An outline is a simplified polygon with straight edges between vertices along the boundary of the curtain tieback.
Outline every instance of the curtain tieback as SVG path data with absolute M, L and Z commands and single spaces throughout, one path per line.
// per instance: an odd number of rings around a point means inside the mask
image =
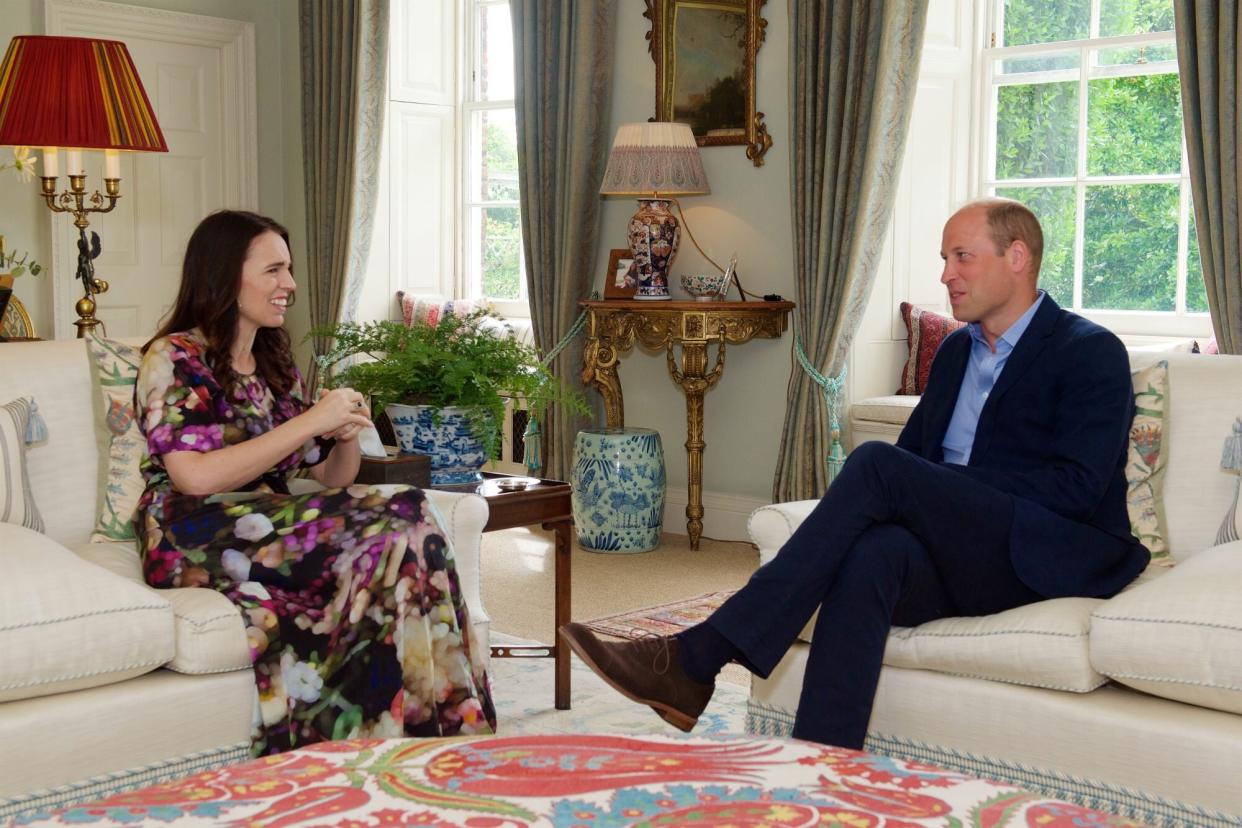
M 847 375 L 848 367 L 844 366 L 838 376 L 825 377 L 812 365 L 803 348 L 800 336 L 795 332 L 794 343 L 796 356 L 801 367 L 820 387 L 824 397 L 829 416 L 831 439 L 829 450 L 826 459 L 828 483 L 831 483 L 844 464 L 845 456 L 840 438 L 841 427 L 840 422 L 841 405 L 845 380 Z
M 531 411 L 523 437 L 524 452 L 523 463 L 532 475 L 537 474 L 541 467 L 542 445 L 540 428 L 537 416 Z M 584 328 L 589 314 L 584 310 L 566 334 L 541 361 L 545 365 L 550 366 L 552 362 L 559 354 Z M 593 292 L 590 298 L 594 299 L 598 298 L 598 293 Z

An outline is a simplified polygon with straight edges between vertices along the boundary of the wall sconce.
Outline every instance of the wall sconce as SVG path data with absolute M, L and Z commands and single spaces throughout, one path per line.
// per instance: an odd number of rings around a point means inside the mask
M 93 260 L 101 252 L 97 233 L 87 237 L 88 215 L 112 211 L 120 194 L 120 151 L 168 152 L 168 147 L 126 46 L 118 41 L 53 36 L 14 36 L 0 67 L 0 145 L 42 147 L 41 193 L 50 211 L 71 213 L 79 230 L 77 278 L 82 283 L 84 294 L 76 303 L 78 338 L 97 327 L 95 295 L 107 291 L 107 281 L 95 278 Z M 82 156 L 83 150 L 104 150 L 104 190 L 88 194 Z M 65 169 L 70 188 L 57 192 L 61 149 L 65 150 Z

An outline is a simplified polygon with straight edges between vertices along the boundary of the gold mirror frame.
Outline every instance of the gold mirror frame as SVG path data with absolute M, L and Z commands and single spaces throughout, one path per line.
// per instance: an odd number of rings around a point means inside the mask
M 773 144 L 764 121 L 764 113 L 756 110 L 756 58 L 766 34 L 766 23 L 759 11 L 767 0 L 645 0 L 647 8 L 643 15 L 651 20 L 651 30 L 647 33 L 648 47 L 656 66 L 656 114 L 654 120 L 664 122 L 685 119 L 675 117 L 677 37 L 681 11 L 699 12 L 714 11 L 738 15 L 744 24 L 744 33 L 741 39 L 742 61 L 744 112 L 744 126 L 708 131 L 693 127 L 698 146 L 745 145 L 747 157 L 757 166 L 763 166 L 764 155 Z

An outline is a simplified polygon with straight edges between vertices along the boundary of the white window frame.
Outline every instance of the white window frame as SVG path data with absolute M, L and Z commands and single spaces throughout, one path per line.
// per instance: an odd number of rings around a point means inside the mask
M 983 29 L 992 35 L 982 50 L 978 80 L 978 98 L 982 103 L 983 117 L 978 120 L 981 151 L 979 172 L 980 192 L 993 195 L 997 188 L 1014 188 L 1072 184 L 1075 188 L 1075 230 L 1073 310 L 1119 333 L 1164 336 L 1210 335 L 1211 323 L 1209 313 L 1186 311 L 1186 289 L 1189 219 L 1192 202 L 1184 132 L 1181 140 L 1181 173 L 1131 176 L 1087 176 L 1087 114 L 1089 82 L 1099 78 L 1163 74 L 1177 70 L 1176 60 L 1149 64 L 1138 70 L 1133 63 L 1116 66 L 1093 66 L 1090 62 L 1093 51 L 1115 47 L 1176 45 L 1174 32 L 1099 38 L 1100 0 L 1092 0 L 1088 39 L 1007 47 L 996 45 L 1004 26 L 1004 0 L 992 0 L 987 12 L 990 25 Z M 1086 186 L 1102 184 L 1178 184 L 1180 190 L 1175 311 L 1141 311 L 1085 309 L 1081 308 L 1083 271 Z M 996 179 L 997 91 L 999 86 L 1074 80 L 1079 83 L 1077 167 L 1073 176 L 1035 179 Z M 1079 53 L 1078 68 L 997 76 L 996 69 L 1001 60 L 1066 54 L 1075 51 Z
M 480 75 L 482 68 L 482 48 L 479 24 L 482 12 L 489 7 L 510 6 L 509 0 L 463 0 L 464 4 L 461 31 L 462 77 L 459 86 L 463 94 L 458 108 L 459 184 L 462 196 L 459 202 L 458 233 L 459 272 L 464 295 L 474 298 L 482 298 L 482 268 L 474 242 L 475 235 L 473 226 L 475 211 L 484 208 L 521 208 L 518 200 L 484 201 L 479 198 L 472 164 L 479 155 L 479 145 L 484 136 L 475 134 L 474 125 L 476 113 L 515 109 L 515 99 L 483 100 L 480 91 Z M 498 314 L 505 317 L 530 318 L 524 256 L 519 245 L 519 299 L 509 300 L 487 297 Z

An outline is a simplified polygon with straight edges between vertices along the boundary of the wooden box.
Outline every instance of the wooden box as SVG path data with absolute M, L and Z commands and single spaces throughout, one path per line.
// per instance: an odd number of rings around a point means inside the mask
M 395 447 L 385 446 L 388 455 L 384 458 L 363 456 L 356 480 L 359 483 L 375 484 L 384 483 L 398 483 L 425 488 L 430 486 L 430 459 L 427 455 L 398 453 Z

